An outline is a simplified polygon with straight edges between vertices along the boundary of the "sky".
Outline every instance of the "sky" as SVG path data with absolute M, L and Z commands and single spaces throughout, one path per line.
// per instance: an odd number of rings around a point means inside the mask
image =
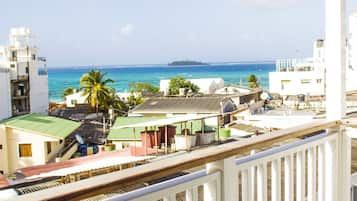
M 52 67 L 94 65 L 163 64 L 176 60 L 195 60 L 207 62 L 251 61 L 262 60 L 273 60 L 279 58 L 285 58 L 308 57 L 312 55 L 313 40 L 324 37 L 324 0 L 63 0 L 59 1 L 39 0 L 1 0 L 0 31 L 0 44 L 6 44 L 10 27 L 25 26 L 31 28 L 41 55 L 47 57 L 48 65 Z M 357 0 L 346 0 L 348 14 L 357 8 Z

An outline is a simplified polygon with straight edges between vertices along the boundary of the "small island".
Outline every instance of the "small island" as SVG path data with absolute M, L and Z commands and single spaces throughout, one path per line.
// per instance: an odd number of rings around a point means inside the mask
M 170 66 L 184 66 L 199 65 L 210 65 L 207 63 L 200 62 L 196 61 L 192 61 L 186 60 L 184 61 L 175 61 L 168 64 Z

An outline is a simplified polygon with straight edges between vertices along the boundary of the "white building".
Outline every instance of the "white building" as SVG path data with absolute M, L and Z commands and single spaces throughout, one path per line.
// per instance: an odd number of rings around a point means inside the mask
M 214 94 L 216 90 L 217 90 L 224 87 L 224 80 L 221 78 L 205 78 L 201 79 L 189 79 L 187 80 L 196 85 L 201 89 L 198 91 L 204 94 Z M 165 95 L 168 94 L 169 90 L 169 86 L 170 80 L 160 80 L 160 91 L 164 92 Z
M 81 125 L 80 123 L 72 121 L 40 114 L 29 114 L 15 117 L 0 122 L 0 175 L 6 173 L 14 173 L 17 169 L 29 166 L 46 164 L 52 160 L 65 145 L 64 140 Z
M 76 93 L 68 95 L 65 98 L 67 108 L 68 107 L 74 107 L 78 104 L 83 104 L 88 103 L 87 99 L 88 95 L 83 95 L 83 92 L 81 91 L 77 92 L 74 92 Z
M 65 98 L 66 106 L 69 107 L 74 107 L 79 104 L 87 104 L 88 102 L 87 97 L 88 99 L 88 95 L 83 95 L 83 92 L 81 91 L 77 92 L 74 92 L 76 93 L 68 95 Z M 122 92 L 118 92 L 117 94 L 116 92 L 116 96 L 125 103 L 127 103 L 131 95 L 134 95 L 134 97 L 138 97 L 141 95 L 137 93 Z
M 278 93 L 282 95 L 294 95 L 303 94 L 316 95 L 320 95 L 324 94 L 325 82 L 324 84 L 325 76 L 325 72 L 323 64 L 324 62 L 324 40 L 317 40 L 314 44 L 314 53 L 313 58 L 303 59 L 299 60 L 295 59 L 277 60 L 276 65 L 276 72 L 269 72 L 269 91 L 273 93 Z
M 48 80 L 46 64 L 46 59 L 38 56 L 38 49 L 32 42 L 33 38 L 30 29 L 22 27 L 20 28 L 11 28 L 9 36 L 9 44 L 5 46 L 0 46 L 0 120 L 14 116 L 30 113 L 41 113 L 46 114 L 48 110 Z
M 313 57 L 311 58 L 299 60 L 293 59 L 277 60 L 276 65 L 276 72 L 269 72 L 269 90 L 273 93 L 278 93 L 284 96 L 287 95 L 295 95 L 302 94 L 314 96 L 325 95 L 325 79 L 326 73 L 325 62 L 325 40 L 318 40 L 314 42 L 313 53 Z M 357 38 L 357 13 L 353 13 L 349 19 L 349 33 L 347 37 L 348 38 L 347 57 L 348 64 L 346 70 L 346 90 L 348 91 L 357 90 Z

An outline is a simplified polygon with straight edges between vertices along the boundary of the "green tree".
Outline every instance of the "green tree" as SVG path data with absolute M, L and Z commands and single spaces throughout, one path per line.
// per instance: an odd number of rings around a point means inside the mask
M 137 82 L 135 83 L 130 83 L 129 85 L 130 91 L 138 93 L 148 92 L 150 93 L 154 93 L 159 91 L 159 87 L 155 86 L 150 83 L 144 82 Z
M 118 96 L 113 93 L 104 100 L 103 104 L 100 105 L 100 110 L 107 112 L 111 106 L 116 112 L 124 114 L 124 113 L 128 111 L 128 107 Z
M 69 87 L 65 89 L 63 93 L 63 97 L 66 97 L 67 96 L 75 93 L 75 89 L 71 87 Z
M 144 102 L 144 101 L 141 96 L 135 96 L 133 92 L 132 92 L 130 96 L 128 98 L 128 105 L 132 107 L 140 104 Z
M 260 85 L 257 78 L 254 74 L 250 74 L 252 75 L 249 75 L 247 79 L 249 89 L 250 88 L 259 88 L 260 86 Z
M 98 112 L 100 105 L 104 105 L 106 100 L 107 99 L 113 94 L 115 93 L 115 89 L 107 85 L 112 82 L 113 84 L 114 80 L 105 78 L 106 74 L 98 70 L 91 70 L 91 71 L 85 74 L 81 77 L 80 84 L 82 91 L 83 89 L 83 94 L 81 95 L 85 96 L 88 95 L 88 101 L 92 108 L 94 108 L 96 112 Z
M 170 95 L 177 95 L 179 94 L 179 90 L 180 88 L 184 88 L 188 90 L 192 91 L 192 93 L 198 93 L 200 88 L 196 85 L 192 83 L 184 78 L 179 76 L 178 76 L 171 79 L 169 85 L 169 89 Z

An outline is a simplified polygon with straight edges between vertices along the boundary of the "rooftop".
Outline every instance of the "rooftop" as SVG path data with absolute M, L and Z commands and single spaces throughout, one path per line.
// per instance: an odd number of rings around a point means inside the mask
M 124 140 L 122 141 L 129 140 L 139 140 L 141 139 L 140 132 L 144 131 L 146 129 L 143 127 L 136 127 L 135 130 L 135 134 L 134 136 L 133 129 L 134 128 L 117 128 L 117 127 L 142 123 L 165 119 L 166 118 L 148 117 L 118 117 L 112 129 L 111 129 L 107 138 L 109 140 Z M 192 129 L 193 133 L 197 131 L 201 130 L 201 121 L 199 120 L 193 120 L 192 123 Z M 181 133 L 181 128 L 185 128 L 184 122 L 181 127 L 181 123 L 177 123 L 173 125 L 176 126 L 176 133 Z M 205 130 L 213 130 L 213 127 L 205 125 Z M 191 129 L 191 123 L 186 123 L 187 128 Z
M 7 127 L 13 128 L 25 131 L 33 132 L 42 135 L 59 139 L 63 139 L 70 135 L 70 134 L 80 126 L 80 123 L 76 122 L 55 117 L 40 114 L 32 113 L 34 114 L 29 114 L 21 116 L 16 117 L 2 121 L 0 124 L 4 125 Z
M 138 113 L 140 114 L 149 113 L 201 113 L 205 114 L 220 113 L 221 111 L 221 102 L 225 100 L 227 97 L 217 96 L 209 96 L 207 97 L 192 97 L 188 98 L 184 97 L 180 97 L 158 98 L 153 98 L 149 99 L 142 104 L 136 107 L 131 113 Z
M 108 140 L 139 140 L 141 139 L 140 132 L 145 130 L 143 129 L 145 128 L 136 128 L 136 134 L 134 137 L 133 129 L 131 128 L 124 128 L 120 129 L 111 129 L 107 137 Z M 112 127 L 116 127 L 134 124 L 147 122 L 162 119 L 164 118 L 150 117 L 118 117 L 115 122 L 114 126 Z

